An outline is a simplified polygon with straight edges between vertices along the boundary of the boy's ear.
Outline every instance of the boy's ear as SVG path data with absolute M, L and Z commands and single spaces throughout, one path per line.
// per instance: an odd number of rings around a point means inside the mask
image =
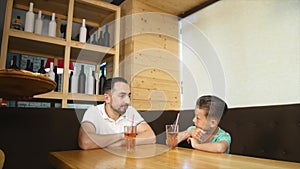
M 218 125 L 218 120 L 215 119 L 211 119 L 210 122 L 210 127 L 213 128 L 217 127 Z

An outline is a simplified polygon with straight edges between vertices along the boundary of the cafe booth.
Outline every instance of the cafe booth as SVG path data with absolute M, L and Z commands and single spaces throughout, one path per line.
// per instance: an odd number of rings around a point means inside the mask
M 300 149 L 298 145 L 300 141 L 300 87 L 299 82 L 300 2 L 292 0 L 283 1 L 275 0 L 250 1 L 210 0 L 102 0 L 63 0 L 59 1 L 37 0 L 5 0 L 0 2 L 1 53 L 0 60 L 0 148 L 4 153 L 0 157 L 0 168 L 9 169 L 29 168 L 33 169 L 68 168 L 294 168 L 300 168 Z M 150 125 L 156 136 L 156 144 L 137 147 L 135 154 L 128 154 L 121 149 L 81 150 L 78 144 L 78 134 L 81 120 L 88 107 L 103 103 L 103 83 L 106 79 L 119 76 L 125 78 L 129 83 L 131 94 L 131 104 Z M 166 146 L 166 133 L 165 125 L 179 123 L 179 131 L 184 131 L 193 124 L 195 104 L 198 96 L 212 94 L 219 96 L 227 102 L 229 109 L 221 118 L 219 126 L 231 134 L 230 154 L 211 153 L 194 150 L 186 141 L 170 151 Z

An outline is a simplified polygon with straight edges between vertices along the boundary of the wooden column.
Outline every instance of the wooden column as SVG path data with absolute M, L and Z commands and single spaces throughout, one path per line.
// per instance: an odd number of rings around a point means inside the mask
M 126 0 L 121 7 L 122 11 L 121 28 L 120 73 L 120 75 L 124 77 L 130 82 L 132 95 L 132 105 L 139 110 L 180 110 L 180 87 L 179 68 L 178 19 L 175 15 L 171 15 L 164 12 L 164 5 L 154 7 L 145 4 L 143 0 Z

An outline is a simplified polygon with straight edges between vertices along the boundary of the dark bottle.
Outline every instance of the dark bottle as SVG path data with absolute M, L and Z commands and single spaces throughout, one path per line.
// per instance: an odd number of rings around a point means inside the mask
M 30 59 L 27 59 L 26 67 L 25 70 L 30 71 L 31 71 L 30 66 L 31 68 L 31 63 Z
M 80 73 L 78 77 L 78 93 L 85 93 L 85 86 L 86 80 L 86 76 L 84 72 L 84 65 L 81 65 L 81 69 Z
M 106 28 L 105 31 L 103 35 L 103 46 L 105 46 L 109 47 L 110 45 L 110 35 L 108 31 L 108 27 L 106 24 Z
M 97 44 L 101 46 L 103 46 L 104 45 L 103 40 L 104 40 L 103 37 L 103 33 L 104 32 L 100 31 L 99 40 L 98 38 L 98 43 Z
M 72 81 L 73 75 L 73 71 L 71 71 L 69 79 L 69 85 L 68 89 L 69 93 L 71 93 Z
M 58 67 L 56 66 L 55 65 L 53 71 L 55 75 L 55 79 L 56 85 L 55 91 L 58 91 L 59 83 L 59 77 L 57 71 L 58 71 Z
M 15 69 L 19 70 L 20 69 L 17 65 L 17 56 L 13 56 L 13 58 L 11 62 L 11 64 L 9 68 L 10 69 Z
M 30 69 L 29 67 L 30 70 L 28 71 L 34 72 L 33 69 L 33 62 L 30 63 Z
M 101 74 L 99 82 L 99 94 L 102 95 L 104 94 L 104 83 L 106 80 L 106 78 L 104 74 L 104 66 L 101 70 Z
M 97 33 L 95 33 L 91 42 L 91 44 L 97 44 Z
M 92 71 L 92 75 L 94 80 L 93 89 L 94 89 L 93 94 L 96 94 L 96 85 L 97 87 L 96 82 L 97 84 L 96 78 L 97 78 L 95 74 L 95 71 Z
M 38 72 L 38 73 L 45 74 L 46 74 L 45 68 L 44 65 L 44 60 L 41 60 L 41 64 L 39 69 Z
M 20 17 L 21 16 L 17 16 L 17 18 L 12 19 L 12 28 L 15 29 L 19 30 L 23 30 L 22 27 L 22 21 Z

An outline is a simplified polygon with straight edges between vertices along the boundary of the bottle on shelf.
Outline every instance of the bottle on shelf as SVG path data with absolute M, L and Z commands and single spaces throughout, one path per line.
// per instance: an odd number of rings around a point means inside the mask
M 73 72 L 72 70 L 69 74 L 69 81 L 68 92 L 71 93 L 72 81 L 73 76 Z
M 58 71 L 57 73 L 58 69 L 58 67 L 56 66 L 55 65 L 53 70 L 55 75 L 56 88 L 53 90 L 58 91 L 59 81 Z
M 20 69 L 18 65 L 17 67 L 17 56 L 14 55 L 12 60 L 11 61 L 11 66 L 10 64 L 9 69 L 14 69 L 19 70 Z
M 34 72 L 33 67 L 33 62 L 31 62 L 30 65 L 30 71 L 33 72 Z
M 53 68 L 54 70 L 54 66 L 53 62 L 50 62 L 50 69 L 48 73 L 50 80 L 51 78 L 54 82 L 55 80 L 55 74 Z
M 103 46 L 104 45 L 103 40 L 104 40 L 103 37 L 103 31 L 100 31 L 99 39 L 98 40 L 97 44 L 101 46 Z
M 49 36 L 56 37 L 56 24 L 55 17 L 55 13 L 52 13 L 52 17 L 50 22 L 49 25 L 48 34 Z
M 81 69 L 80 73 L 78 77 L 78 93 L 85 93 L 86 76 L 84 72 L 84 65 L 81 65 Z
M 78 91 L 78 75 L 76 67 L 74 67 L 73 73 L 71 81 L 71 93 L 77 93 Z
M 17 18 L 13 18 L 12 21 L 12 28 L 15 29 L 19 30 L 23 30 L 22 25 L 22 21 L 20 17 L 21 16 L 17 16 Z
M 25 70 L 30 71 L 32 71 L 30 69 L 31 63 L 30 59 L 27 59 L 26 64 L 26 66 Z
M 34 33 L 38 34 L 42 34 L 43 21 L 42 18 L 42 12 L 43 11 L 39 10 L 37 19 L 35 21 L 35 26 Z
M 110 45 L 110 35 L 108 31 L 108 25 L 105 25 L 105 30 L 103 36 L 103 46 L 105 46 L 109 47 Z
M 89 73 L 87 79 L 87 94 L 93 94 L 94 92 L 94 80 L 92 68 L 90 66 Z
M 93 36 L 90 37 L 92 37 L 91 42 L 91 44 L 97 44 L 97 32 L 95 32 Z
M 46 74 L 46 73 L 44 65 L 44 60 L 41 60 L 40 69 L 39 67 L 38 73 L 45 74 Z
M 34 28 L 34 20 L 33 5 L 34 5 L 33 2 L 30 2 L 29 9 L 26 13 L 25 22 L 25 27 L 24 31 L 29 32 L 33 32 Z
M 99 93 L 99 74 L 98 73 L 94 71 L 94 94 L 98 95 Z
M 101 70 L 101 74 L 99 82 L 99 92 L 101 95 L 104 94 L 104 83 L 106 80 L 106 78 L 104 74 L 104 66 Z
M 84 42 L 85 44 L 86 40 L 87 28 L 86 29 L 85 22 L 87 20 L 83 19 L 82 21 L 82 25 L 80 29 L 79 40 L 80 42 Z

